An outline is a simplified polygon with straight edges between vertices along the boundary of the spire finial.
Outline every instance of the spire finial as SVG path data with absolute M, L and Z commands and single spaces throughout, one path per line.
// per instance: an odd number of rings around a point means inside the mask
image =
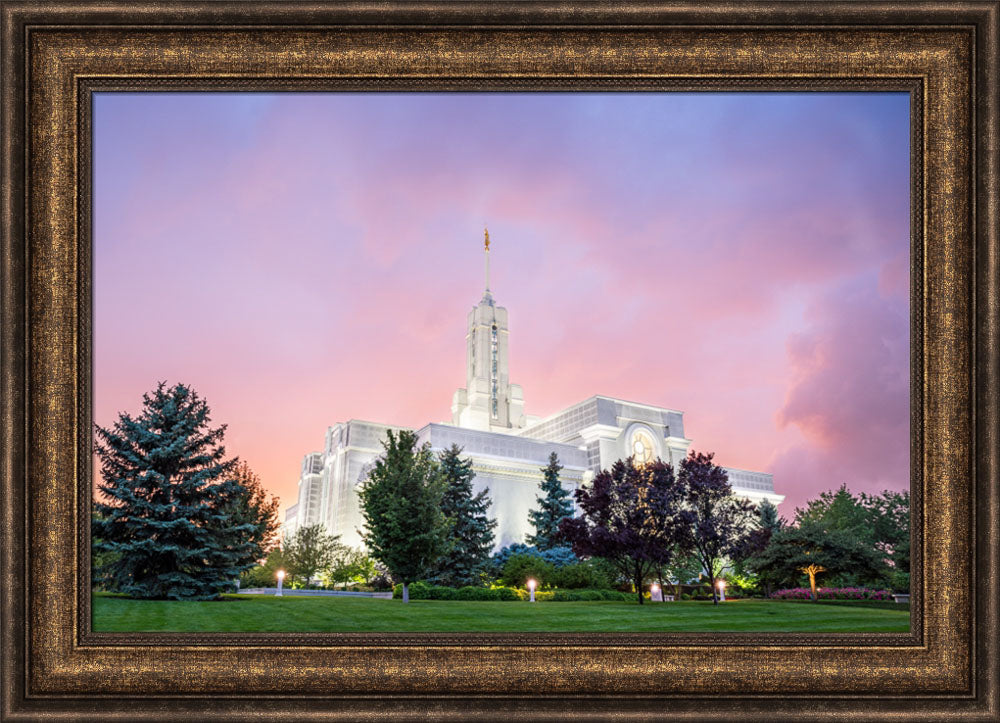
M 484 240 L 485 276 L 485 290 L 484 299 L 489 300 L 492 298 L 490 293 L 489 282 L 489 255 L 490 239 L 488 230 L 484 223 Z

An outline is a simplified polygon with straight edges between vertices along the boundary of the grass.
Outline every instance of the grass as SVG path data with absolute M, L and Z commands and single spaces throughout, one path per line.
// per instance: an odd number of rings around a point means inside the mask
M 801 600 L 796 599 L 781 601 L 794 603 L 828 605 L 833 605 L 863 607 L 906 611 L 910 611 L 910 603 L 897 603 L 891 600 L 843 599 L 821 599 L 817 601 Z
M 711 602 L 691 601 L 649 604 L 609 602 L 470 602 L 419 600 L 404 604 L 399 600 L 339 597 L 284 597 L 249 595 L 227 595 L 221 601 L 195 602 L 135 600 L 98 593 L 93 597 L 93 630 L 97 632 L 712 632 L 716 631 L 836 633 L 909 631 L 909 612 L 844 606 L 790 605 L 784 602 L 757 600 L 730 601 L 714 607 Z

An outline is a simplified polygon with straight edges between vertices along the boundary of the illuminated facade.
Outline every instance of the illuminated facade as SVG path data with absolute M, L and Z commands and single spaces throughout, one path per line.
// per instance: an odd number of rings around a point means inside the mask
M 685 436 L 681 411 L 596 395 L 543 419 L 525 415 L 522 387 L 510 382 L 508 371 L 509 333 L 507 309 L 497 306 L 489 287 L 489 236 L 485 241 L 486 287 L 482 300 L 468 313 L 466 340 L 466 385 L 452 395 L 452 424 L 428 424 L 416 431 L 419 442 L 439 452 L 457 443 L 474 464 L 476 492 L 487 487 L 492 500 L 491 515 L 497 520 L 496 541 L 498 547 L 522 541 L 532 532 L 527 513 L 536 506 L 543 468 L 554 451 L 563 467 L 560 480 L 568 491 L 588 482 L 597 472 L 630 455 L 642 463 L 659 457 L 676 467 L 686 455 L 692 440 Z M 380 453 L 387 429 L 400 427 L 357 420 L 334 424 L 327 431 L 323 451 L 305 455 L 300 476 L 298 503 L 287 510 L 284 531 L 287 535 L 300 526 L 321 523 L 348 545 L 360 546 L 361 517 L 357 488 Z M 757 502 L 767 499 L 777 506 L 785 497 L 774 492 L 771 474 L 726 468 L 735 495 Z

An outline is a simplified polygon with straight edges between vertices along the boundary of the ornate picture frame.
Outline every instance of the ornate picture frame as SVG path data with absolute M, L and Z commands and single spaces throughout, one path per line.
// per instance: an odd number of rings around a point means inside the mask
M 998 720 L 998 575 L 1000 345 L 998 215 L 998 3 L 949 4 L 766 3 L 685 5 L 568 3 L 36 3 L 3 2 L 3 206 L 2 715 L 11 720 L 63 717 L 115 719 L 330 719 L 446 717 L 646 718 L 667 713 L 676 718 L 873 718 Z M 135 634 L 94 633 L 90 630 L 91 356 L 90 98 L 98 90 L 192 90 L 635 90 L 900 91 L 910 93 L 912 130 L 911 377 L 913 579 L 911 629 L 907 634 Z

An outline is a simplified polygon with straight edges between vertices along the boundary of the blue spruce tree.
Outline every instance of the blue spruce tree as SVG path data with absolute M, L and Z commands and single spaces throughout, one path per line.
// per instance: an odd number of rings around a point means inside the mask
M 488 563 L 494 541 L 494 529 L 497 523 L 488 516 L 490 502 L 487 489 L 474 495 L 472 485 L 474 474 L 471 460 L 461 458 L 461 448 L 455 445 L 440 454 L 439 461 L 441 472 L 447 483 L 442 501 L 442 510 L 452 523 L 449 539 L 450 549 L 437 564 L 437 571 L 430 580 L 438 584 L 458 587 L 480 583 L 479 571 Z
M 97 452 L 101 462 L 103 500 L 96 503 L 93 530 L 95 555 L 107 560 L 95 570 L 96 580 L 110 590 L 140 598 L 201 600 L 215 598 L 232 585 L 242 571 L 254 565 L 256 525 L 232 515 L 246 496 L 246 490 L 234 477 L 236 459 L 226 459 L 222 443 L 225 427 L 209 428 L 209 405 L 192 390 L 181 383 L 168 389 L 162 381 L 152 393 L 144 394 L 142 412 L 134 418 L 123 412 L 110 430 L 96 426 Z
M 558 475 L 562 468 L 555 452 L 551 452 L 548 466 L 541 470 L 544 476 L 541 486 L 544 497 L 535 497 L 539 505 L 538 509 L 529 511 L 529 519 L 535 530 L 535 534 L 526 536 L 527 544 L 536 546 L 540 551 L 559 546 L 561 542 L 558 534 L 559 524 L 562 519 L 572 517 L 574 509 L 570 495 L 562 486 Z

